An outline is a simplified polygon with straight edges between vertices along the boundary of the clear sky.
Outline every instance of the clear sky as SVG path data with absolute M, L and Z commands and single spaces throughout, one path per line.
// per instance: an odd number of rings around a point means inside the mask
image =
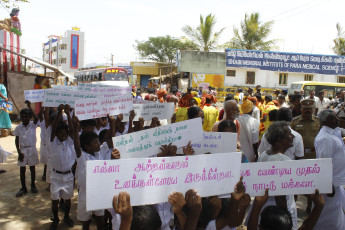
M 275 21 L 270 39 L 280 39 L 279 46 L 279 51 L 321 54 L 333 54 L 331 47 L 336 36 L 336 23 L 339 22 L 345 29 L 345 19 L 344 14 L 345 0 L 259 0 L 215 0 L 211 1 L 201 0 L 176 0 L 172 1 L 160 0 L 92 0 L 30 0 L 29 4 L 23 3 L 19 4 L 21 11 L 19 16 L 22 26 L 22 45 L 26 50 L 27 55 L 34 57 L 42 57 L 42 43 L 47 41 L 48 35 L 61 35 L 73 26 L 78 26 L 85 32 L 86 44 L 86 63 L 103 63 L 108 61 L 104 57 L 110 58 L 110 54 L 114 53 L 114 63 L 128 63 L 132 61 L 141 61 L 134 47 L 136 40 L 145 40 L 149 37 L 169 35 L 176 37 L 183 36 L 182 27 L 188 24 L 194 27 L 198 25 L 200 13 L 204 15 L 211 13 L 215 14 L 217 19 L 217 29 L 227 27 L 220 39 L 220 43 L 224 43 L 230 40 L 233 34 L 233 26 L 240 26 L 240 21 L 244 19 L 245 13 L 260 12 L 262 21 L 273 20 Z M 8 13 L 5 9 L 0 8 L 1 19 L 7 17 Z

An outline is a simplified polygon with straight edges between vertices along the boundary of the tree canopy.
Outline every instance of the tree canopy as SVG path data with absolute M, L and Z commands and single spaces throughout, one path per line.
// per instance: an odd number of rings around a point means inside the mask
M 342 28 L 340 24 L 338 22 L 336 26 L 337 30 L 337 37 L 333 40 L 334 42 L 334 46 L 332 48 L 335 54 L 340 55 L 345 55 L 345 33 Z
M 136 41 L 135 47 L 138 51 L 141 58 L 159 62 L 167 62 L 171 63 L 175 59 L 177 50 L 181 49 L 184 50 L 192 50 L 196 48 L 192 42 L 191 44 L 189 40 L 181 39 L 174 38 L 168 35 L 166 36 L 155 37 L 151 37 L 146 41 Z
M 189 25 L 184 26 L 182 29 L 184 33 L 185 33 L 190 40 L 190 43 L 195 44 L 193 45 L 199 49 L 197 50 L 206 51 L 210 51 L 216 48 L 218 41 L 219 38 L 221 34 L 224 30 L 226 28 L 223 28 L 215 33 L 215 28 L 216 22 L 215 15 L 210 14 L 205 17 L 201 15 L 200 16 L 200 24 L 197 28 L 193 28 Z
M 260 22 L 260 17 L 259 13 L 253 13 L 248 16 L 246 13 L 244 21 L 241 20 L 240 29 L 234 27 L 233 31 L 235 36 L 229 42 L 224 45 L 227 48 L 241 49 L 254 50 L 261 50 L 268 51 L 274 49 L 277 42 L 277 40 L 266 40 L 270 34 L 272 30 L 273 21 L 264 22 L 264 23 Z

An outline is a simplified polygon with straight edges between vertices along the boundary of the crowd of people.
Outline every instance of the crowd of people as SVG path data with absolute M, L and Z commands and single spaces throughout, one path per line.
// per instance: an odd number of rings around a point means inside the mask
M 263 197 L 255 197 L 253 201 L 246 192 L 241 178 L 231 194 L 231 198 L 201 197 L 196 190 L 190 190 L 184 194 L 176 192 L 167 195 L 167 203 L 131 207 L 129 194 L 125 191 L 113 197 L 113 209 L 104 210 L 86 211 L 86 162 L 92 160 L 121 159 L 121 153 L 113 146 L 112 137 L 126 134 L 160 126 L 165 123 L 158 119 L 133 121 L 136 113 L 131 110 L 128 122 L 124 122 L 122 115 L 79 121 L 68 104 L 54 108 L 40 107 L 36 114 L 30 102 L 26 100 L 27 108 L 20 111 L 21 124 L 14 129 L 15 143 L 18 153 L 21 189 L 16 193 L 16 197 L 23 197 L 28 191 L 26 184 L 26 166 L 29 166 L 31 178 L 31 193 L 37 193 L 35 167 L 40 163 L 44 164 L 44 172 L 41 178 L 48 183 L 47 188 L 50 192 L 51 206 L 51 229 L 58 229 L 60 221 L 59 208 L 64 210 L 63 223 L 71 227 L 75 225 L 71 217 L 71 200 L 74 195 L 74 188 L 78 190 L 77 220 L 82 222 L 84 229 L 88 229 L 92 220 L 96 221 L 97 229 L 126 229 L 153 230 L 184 229 L 188 230 L 199 229 L 211 230 L 216 229 L 234 229 L 244 223 L 250 229 L 278 230 L 303 229 L 345 229 L 345 192 L 343 188 L 345 184 L 345 146 L 342 137 L 342 131 L 339 127 L 339 112 L 343 111 L 345 91 L 338 94 L 337 103 L 332 110 L 322 96 L 322 91 L 317 99 L 313 90 L 307 98 L 299 92 L 288 96 L 286 91 L 275 92 L 271 95 L 262 95 L 260 85 L 255 89 L 249 88 L 246 93 L 240 89 L 237 95 L 228 94 L 222 107 L 217 107 L 216 91 L 212 90 L 188 88 L 186 93 L 181 93 L 174 87 L 157 90 L 149 87 L 147 95 L 142 94 L 134 85 L 132 89 L 133 98 L 160 103 L 175 102 L 175 113 L 168 123 L 173 123 L 201 117 L 204 132 L 230 132 L 237 133 L 237 149 L 242 152 L 242 163 L 327 158 L 333 158 L 333 193 L 320 195 L 317 189 L 314 194 L 308 196 L 308 205 L 306 211 L 309 215 L 298 229 L 297 221 L 296 196 L 291 195 L 281 196 L 269 196 L 268 189 Z M 163 145 L 157 157 L 172 157 L 177 155 L 177 148 L 173 144 Z M 36 130 L 38 126 L 41 130 L 41 144 L 39 155 L 36 146 Z M 183 148 L 183 155 L 192 155 L 194 151 L 190 144 Z M 248 214 L 245 220 L 245 214 L 249 208 Z

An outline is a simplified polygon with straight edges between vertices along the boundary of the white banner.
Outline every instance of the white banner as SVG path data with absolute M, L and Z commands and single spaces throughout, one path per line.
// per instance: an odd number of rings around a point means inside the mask
M 167 145 L 171 142 L 179 148 L 187 145 L 190 140 L 192 144 L 193 143 L 203 142 L 203 134 L 201 118 L 198 118 L 189 120 L 172 124 L 149 129 L 133 133 L 120 136 L 114 137 L 113 138 L 114 147 L 118 149 L 121 154 L 121 158 L 137 158 L 148 157 L 160 153 L 160 149 L 161 145 Z
M 69 104 L 73 109 L 74 107 L 75 101 L 79 99 L 91 99 L 96 98 L 99 96 L 97 94 L 89 93 L 81 91 L 76 91 L 60 90 L 56 90 L 50 89 L 52 90 L 45 90 L 43 102 L 43 106 L 46 107 L 57 107 L 61 104 Z
M 36 90 L 25 90 L 24 93 L 25 100 L 27 100 L 31 102 L 31 103 L 42 102 L 43 102 L 44 95 L 44 91 L 46 90 L 42 89 L 38 89 Z
M 110 98 L 101 98 L 85 99 L 75 100 L 75 115 L 81 120 L 91 119 L 96 118 L 105 117 L 109 114 L 110 115 L 116 115 L 124 113 L 128 113 L 129 111 L 133 109 L 132 96 L 130 95 L 123 95 L 118 97 Z
M 112 200 L 114 195 L 122 191 L 126 191 L 130 194 L 131 202 L 133 206 L 168 202 L 168 195 L 175 191 L 184 193 L 190 189 L 196 189 L 201 196 L 204 197 L 222 194 L 227 194 L 233 192 L 234 188 L 240 177 L 240 171 L 241 153 L 236 152 L 234 153 L 223 153 L 211 155 L 181 156 L 177 157 L 156 158 L 146 158 L 126 159 L 102 161 L 87 161 L 86 178 L 86 210 L 93 210 L 112 208 Z
M 147 104 L 133 104 L 133 110 L 135 111 L 136 115 L 133 121 L 138 121 L 141 116 L 145 121 L 150 120 L 154 117 L 156 117 L 161 120 L 162 119 L 170 119 L 173 115 L 175 111 L 174 110 L 175 108 L 174 103 L 151 103 Z M 123 122 L 129 121 L 129 112 L 128 114 L 124 114 Z
M 263 196 L 266 188 L 269 188 L 269 195 L 273 196 L 282 195 L 307 194 L 311 194 L 315 193 L 315 189 L 319 189 L 320 194 L 332 193 L 332 159 L 320 159 L 316 160 L 301 160 L 279 161 L 248 163 L 241 164 L 241 174 L 243 177 L 243 181 L 246 187 L 246 193 L 252 196 Z
M 204 138 L 203 142 L 197 143 L 193 143 L 192 145 L 193 149 L 195 152 L 195 154 L 216 153 L 229 152 L 236 152 L 237 148 L 237 133 L 221 132 L 204 132 L 203 134 Z

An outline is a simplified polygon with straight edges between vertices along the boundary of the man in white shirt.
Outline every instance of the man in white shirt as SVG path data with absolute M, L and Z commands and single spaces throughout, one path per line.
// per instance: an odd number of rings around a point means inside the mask
M 321 91 L 318 94 L 319 98 L 320 99 L 314 102 L 316 102 L 315 105 L 316 103 L 315 115 L 317 115 L 322 111 L 329 108 L 329 107 L 331 103 L 331 101 L 327 98 L 324 97 L 324 93 L 325 92 Z
M 253 111 L 253 103 L 247 99 L 247 95 L 243 99 L 243 104 L 242 102 L 241 108 L 243 115 L 238 118 L 238 120 L 240 123 L 240 127 L 241 127 L 239 139 L 241 145 L 241 149 L 246 156 L 249 162 L 254 162 L 257 160 L 258 156 L 257 150 L 259 141 L 259 130 L 260 122 L 251 116 L 251 115 Z
M 325 110 L 320 112 L 318 116 L 321 124 L 323 126 L 320 131 L 315 140 L 316 158 L 332 158 L 333 164 L 333 192 L 330 194 L 324 194 L 325 204 L 320 216 L 313 230 L 330 229 L 345 229 L 345 216 L 344 211 L 345 192 L 343 186 L 345 183 L 345 147 L 338 125 L 339 121 L 338 119 L 332 110 Z
M 279 108 L 289 108 L 289 106 L 286 102 L 286 99 L 284 95 L 279 95 L 278 98 Z
M 315 90 L 310 90 L 309 92 L 309 96 L 305 97 L 305 99 L 311 99 L 315 101 L 315 102 L 319 100 L 320 99 L 316 96 L 315 95 Z
M 304 155 L 304 149 L 302 136 L 297 132 L 293 130 L 292 130 L 290 126 L 291 132 L 294 137 L 293 142 L 293 146 L 289 148 L 289 149 L 285 151 L 284 155 L 289 157 L 292 160 L 296 160 L 301 159 Z M 288 108 L 282 108 L 278 110 L 277 115 L 277 121 L 282 121 L 291 122 L 292 118 L 292 114 L 290 109 Z M 260 147 L 259 145 L 258 151 L 260 154 L 270 149 L 271 149 L 271 145 L 268 142 L 266 138 L 265 134 L 264 134 L 261 140 Z

